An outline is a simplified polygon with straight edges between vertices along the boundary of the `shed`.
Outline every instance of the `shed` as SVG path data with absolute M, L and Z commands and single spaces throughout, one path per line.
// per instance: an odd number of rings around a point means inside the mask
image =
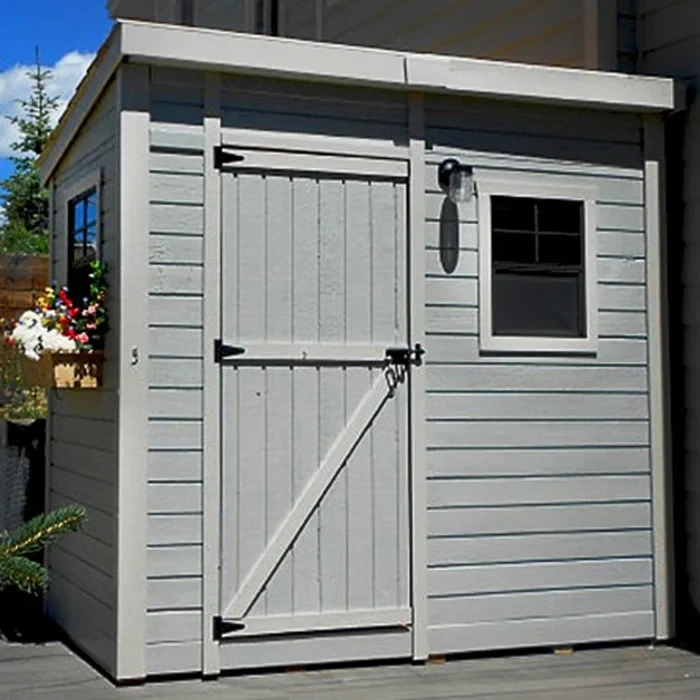
M 52 200 L 52 278 L 68 279 L 72 210 L 89 196 L 98 200 L 99 253 L 109 266 L 111 324 L 102 389 L 58 392 L 51 399 L 47 476 L 48 507 L 78 501 L 90 512 L 85 532 L 51 548 L 48 611 L 76 644 L 118 682 L 183 672 L 214 676 L 223 671 L 386 659 L 424 660 L 430 655 L 608 641 L 668 639 L 673 633 L 669 466 L 664 443 L 663 114 L 675 104 L 670 80 L 333 45 L 178 26 L 118 22 L 56 131 L 40 166 Z

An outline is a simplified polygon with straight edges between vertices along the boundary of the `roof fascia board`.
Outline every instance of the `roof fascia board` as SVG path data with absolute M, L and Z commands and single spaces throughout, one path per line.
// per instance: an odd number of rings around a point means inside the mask
M 414 91 L 477 95 L 499 99 L 511 99 L 584 106 L 638 112 L 657 112 L 672 109 L 674 105 L 674 87 L 671 79 L 454 57 L 416 54 L 361 47 L 241 34 L 198 28 L 135 22 L 123 22 L 123 52 L 136 60 L 233 72 L 328 82 L 350 83 Z
M 414 92 L 450 94 L 644 113 L 670 111 L 675 105 L 676 87 L 671 79 L 442 56 L 407 53 L 385 50 L 227 32 L 191 27 L 121 20 L 115 26 L 73 98 L 39 164 L 42 182 L 48 180 L 120 63 L 125 58 L 146 63 L 310 81 L 353 84 Z
M 38 163 L 41 181 L 45 184 L 58 166 L 80 128 L 101 96 L 105 88 L 117 69 L 122 60 L 121 41 L 121 26 L 116 24 L 76 91 L 54 132 L 54 136 L 47 146 Z
M 299 40 L 272 38 L 264 36 L 179 26 L 128 21 L 122 23 L 123 29 L 122 50 L 125 56 L 151 63 L 199 67 L 214 71 L 254 74 L 327 82 L 364 84 L 400 88 L 405 85 L 404 54 L 397 52 Z
M 410 89 L 428 92 L 438 91 L 503 99 L 531 101 L 642 113 L 667 111 L 674 107 L 674 81 L 670 79 L 605 72 L 570 69 L 514 63 L 444 57 L 406 55 L 407 81 Z

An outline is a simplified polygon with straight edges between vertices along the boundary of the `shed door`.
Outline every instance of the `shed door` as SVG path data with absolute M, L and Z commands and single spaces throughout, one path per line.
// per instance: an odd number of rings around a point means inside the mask
M 372 644 L 348 644 L 347 634 L 383 635 L 396 649 L 390 655 L 410 654 L 407 421 L 408 387 L 385 362 L 387 348 L 407 346 L 406 313 L 406 187 L 404 163 L 254 151 L 223 171 L 222 343 L 244 350 L 222 360 L 222 508 L 221 609 L 222 668 L 372 657 Z M 259 646 L 268 640 L 271 651 L 261 655 Z M 314 638 L 321 644 L 299 643 Z

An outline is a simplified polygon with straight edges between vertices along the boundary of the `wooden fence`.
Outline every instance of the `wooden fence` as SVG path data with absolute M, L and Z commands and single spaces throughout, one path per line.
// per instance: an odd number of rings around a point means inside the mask
M 31 255 L 0 255 L 0 319 L 11 319 L 16 317 L 23 311 L 33 306 L 34 295 L 44 290 L 48 283 L 49 260 L 47 256 Z

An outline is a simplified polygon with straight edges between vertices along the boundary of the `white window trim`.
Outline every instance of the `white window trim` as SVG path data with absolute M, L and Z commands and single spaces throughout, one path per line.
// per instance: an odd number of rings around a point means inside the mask
M 93 189 L 97 192 L 97 203 L 96 220 L 97 236 L 96 240 L 97 248 L 97 259 L 102 260 L 103 238 L 102 211 L 103 207 L 102 176 L 101 168 L 91 172 L 66 188 L 62 196 L 62 200 L 64 211 L 64 220 L 65 224 L 62 249 L 66 257 L 66 281 L 70 272 L 69 267 L 71 259 L 70 252 L 71 241 L 70 218 L 70 207 L 71 203 Z
M 479 316 L 480 350 L 489 353 L 595 354 L 598 348 L 597 239 L 597 213 L 596 208 L 597 188 L 584 183 L 563 184 L 560 180 L 537 174 L 526 180 L 522 175 L 481 176 L 477 173 L 476 177 L 479 245 Z M 505 336 L 493 335 L 492 302 L 492 272 L 491 197 L 500 195 L 548 199 L 563 199 L 584 201 L 584 258 L 586 321 L 586 338 L 568 338 Z

